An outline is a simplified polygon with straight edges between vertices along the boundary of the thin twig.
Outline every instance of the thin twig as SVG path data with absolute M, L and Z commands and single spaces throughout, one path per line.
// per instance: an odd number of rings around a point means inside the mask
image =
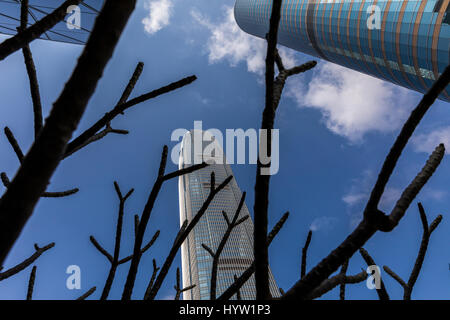
M 303 278 L 305 276 L 306 272 L 307 254 L 308 249 L 311 241 L 312 235 L 312 231 L 311 229 L 308 233 L 306 241 L 304 246 L 302 250 L 302 254 L 301 269 L 301 278 Z
M 241 289 L 237 289 L 236 294 L 236 300 L 242 300 L 240 290 Z M 237 275 L 235 273 L 234 278 L 235 283 L 238 279 Z
M 64 156 L 65 158 L 84 147 L 93 142 L 101 139 L 109 133 L 128 134 L 128 131 L 124 130 L 111 129 L 110 122 L 114 119 L 112 118 L 101 127 L 107 126 L 104 130 L 98 133 L 97 133 L 102 127 L 98 128 L 94 133 L 94 129 L 90 130 L 89 133 L 84 135 L 84 138 L 77 138 L 72 141 L 68 145 L 66 152 Z M 118 105 L 125 103 L 128 99 L 135 86 L 141 75 L 143 70 L 144 64 L 143 62 L 139 62 L 136 67 L 131 78 L 130 79 L 119 100 Z
M 116 105 L 111 111 L 107 113 L 93 125 L 79 136 L 69 143 L 64 157 L 68 156 L 86 144 L 86 142 L 100 130 L 110 122 L 118 115 L 124 113 L 124 111 L 138 104 L 157 97 L 164 94 L 171 92 L 190 84 L 197 79 L 196 76 L 190 76 L 170 84 L 128 101 L 127 102 Z
M 421 203 L 418 203 L 419 212 L 423 228 L 423 234 L 420 247 L 414 266 L 407 283 L 402 280 L 400 276 L 399 276 L 387 266 L 383 267 L 386 272 L 392 277 L 403 287 L 404 291 L 404 300 L 411 300 L 412 291 L 419 275 L 421 270 L 428 247 L 430 237 L 432 233 L 442 220 L 442 215 L 440 215 L 428 226 L 427 216 L 423 207 Z
M 245 216 L 238 220 L 238 218 L 244 203 L 245 202 L 246 192 L 243 192 L 239 203 L 231 222 L 229 221 L 228 216 L 226 220 L 227 228 L 217 248 L 215 253 L 208 247 L 204 244 L 201 245 L 209 252 L 213 259 L 211 275 L 210 286 L 210 300 L 216 300 L 216 292 L 217 276 L 219 259 L 222 252 L 230 236 L 233 229 L 246 220 L 249 216 Z M 223 211 L 223 217 L 228 215 Z
M 376 289 L 379 299 L 380 300 L 390 300 L 390 298 L 385 287 L 385 285 L 382 279 L 380 279 L 380 289 Z M 370 266 L 376 266 L 376 264 L 372 257 L 369 254 L 364 248 L 360 248 L 359 251 L 361 255 L 369 267 Z
M 254 260 L 250 267 L 249 267 L 235 280 L 233 284 L 224 291 L 221 296 L 217 298 L 217 300 L 224 301 L 229 300 L 232 296 L 238 292 L 241 287 L 245 284 L 255 271 L 255 262 Z M 286 212 L 273 228 L 269 234 L 268 239 L 268 246 L 270 245 L 283 226 L 289 216 L 289 212 Z
M 340 285 L 340 299 L 341 301 L 345 300 L 345 282 L 342 282 Z M 343 276 L 346 276 L 347 268 L 348 270 L 349 260 L 346 260 L 342 266 L 340 272 Z
M 79 192 L 78 188 L 68 190 L 59 192 L 44 192 L 41 197 L 48 198 L 60 198 L 70 196 Z M 6 173 L 2 172 L 0 175 L 3 184 L 7 189 L 10 185 L 10 181 Z
M 28 43 L 22 49 L 25 64 L 29 80 L 31 96 L 32 98 L 34 118 L 34 122 L 35 138 L 36 138 L 43 126 L 42 107 L 37 76 L 35 65 L 33 59 L 32 53 Z M 21 32 L 24 31 L 28 25 L 28 20 L 29 0 L 21 0 L 21 21 L 20 26 L 17 31 Z
M 316 299 L 320 297 L 326 293 L 330 291 L 339 285 L 344 284 L 352 284 L 359 283 L 367 279 L 367 272 L 363 271 L 357 275 L 351 276 L 347 276 L 341 273 L 333 277 L 322 282 L 323 283 L 313 290 L 306 298 L 308 300 Z
M 96 291 L 96 287 L 94 286 L 81 296 L 75 300 L 84 300 L 86 299 L 90 296 Z
M 186 291 L 192 290 L 196 286 L 195 284 L 182 289 L 181 290 L 180 281 L 180 272 L 179 268 L 177 268 L 176 277 L 176 284 L 174 287 L 176 291 L 176 294 L 174 300 L 179 300 L 182 293 Z
M 30 274 L 28 285 L 27 296 L 26 300 L 32 300 L 33 293 L 35 280 L 36 275 L 36 271 L 37 267 L 35 266 L 34 265 Z
M 143 300 L 147 300 L 150 293 L 151 289 L 153 286 L 154 282 L 156 278 L 157 272 L 161 269 L 156 265 L 156 261 L 157 260 L 153 259 L 153 270 L 151 278 L 149 282 L 145 293 L 144 298 Z
M 55 243 L 51 243 L 41 248 L 36 244 L 35 245 L 35 253 L 31 256 L 19 264 L 5 271 L 0 273 L 0 281 L 4 280 L 20 272 L 25 269 L 37 260 L 43 253 L 52 248 L 55 246 Z

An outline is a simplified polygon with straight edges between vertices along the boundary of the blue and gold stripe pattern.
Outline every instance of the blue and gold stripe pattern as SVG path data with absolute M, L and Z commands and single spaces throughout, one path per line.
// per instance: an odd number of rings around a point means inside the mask
M 450 0 L 283 0 L 279 34 L 279 43 L 288 47 L 387 81 L 423 93 L 428 90 L 450 62 Z M 263 38 L 268 31 L 272 4 L 272 0 L 236 0 L 235 9 L 235 19 L 242 30 L 253 35 Z M 448 86 L 438 98 L 444 101 L 450 102 L 450 90 Z

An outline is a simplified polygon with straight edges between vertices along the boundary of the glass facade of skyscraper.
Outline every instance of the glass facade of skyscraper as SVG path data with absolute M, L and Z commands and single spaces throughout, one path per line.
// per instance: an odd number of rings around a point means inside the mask
M 42 35 L 41 39 L 77 44 L 85 44 L 88 39 L 96 18 L 103 4 L 104 0 L 82 0 L 78 6 L 80 15 L 80 25 L 75 28 L 69 28 L 67 22 L 67 18 L 74 14 L 75 11 L 68 13 L 65 20 L 57 24 L 53 28 Z M 21 0 L 0 0 L 0 33 L 10 35 L 15 35 L 20 24 Z M 62 4 L 62 0 L 29 0 L 28 15 L 28 26 L 30 26 L 44 17 Z
M 239 204 L 242 194 L 234 178 L 227 186 L 217 194 L 204 215 L 183 244 L 181 249 L 183 286 L 187 287 L 195 284 L 196 288 L 183 293 L 183 300 L 210 300 L 210 287 L 212 263 L 212 258 L 201 244 L 206 244 L 215 252 L 227 228 L 226 222 L 222 214 L 224 210 L 231 221 Z M 207 198 L 210 191 L 210 182 L 211 172 L 215 173 L 216 187 L 228 177 L 233 174 L 229 165 L 225 163 L 225 157 L 220 146 L 206 130 L 197 132 L 203 139 L 199 154 L 195 152 L 193 131 L 187 132 L 183 139 L 179 162 L 179 168 L 181 169 L 202 161 L 215 162 L 207 167 L 179 178 L 180 225 L 186 220 L 192 220 Z M 234 281 L 234 275 L 239 276 L 253 263 L 253 224 L 250 218 L 234 228 L 220 257 L 218 265 L 216 297 L 220 296 Z M 244 285 L 240 291 L 243 300 L 251 300 L 256 298 L 254 275 Z M 279 290 L 275 283 L 272 273 L 270 273 L 270 290 L 274 297 L 279 297 Z M 213 143 L 215 151 L 221 151 L 207 157 L 202 151 Z M 244 203 L 239 218 L 249 215 L 249 210 Z
M 302 52 L 402 86 L 422 93 L 426 92 L 449 64 L 450 26 L 449 0 L 283 0 L 278 42 L 283 45 Z M 242 30 L 253 35 L 263 38 L 268 31 L 272 5 L 272 0 L 236 0 L 235 9 L 235 19 Z M 448 86 L 438 98 L 450 103 L 450 90 Z

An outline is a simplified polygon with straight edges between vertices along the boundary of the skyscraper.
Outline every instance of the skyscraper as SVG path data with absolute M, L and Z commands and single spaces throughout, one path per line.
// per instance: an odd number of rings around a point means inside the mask
M 422 93 L 426 92 L 449 63 L 450 27 L 449 0 L 283 0 L 278 40 L 280 44 L 327 61 L 335 63 Z M 272 0 L 236 0 L 235 9 L 235 19 L 242 30 L 253 35 L 263 38 L 268 31 L 272 5 Z M 450 90 L 448 86 L 438 98 L 450 103 Z
M 85 44 L 93 27 L 95 20 L 103 4 L 104 0 L 83 0 L 78 7 L 79 9 L 80 24 L 79 28 L 69 28 L 66 19 L 76 12 L 68 13 L 64 21 L 59 23 L 50 30 L 41 35 L 41 39 L 77 44 Z M 2 0 L 0 3 L 0 33 L 10 35 L 15 35 L 20 24 L 21 0 Z M 62 4 L 62 0 L 29 0 L 28 13 L 28 26 L 29 26 L 40 20 Z
M 226 212 L 231 221 L 242 195 L 234 177 L 229 184 L 217 194 L 202 218 L 186 239 L 181 248 L 183 288 L 196 284 L 195 288 L 183 293 L 183 300 L 206 300 L 210 298 L 210 286 L 212 262 L 212 258 L 201 244 L 206 244 L 215 252 L 227 228 L 226 222 L 222 214 L 222 210 Z M 208 196 L 210 189 L 210 180 L 211 172 L 215 172 L 216 187 L 229 176 L 233 174 L 229 165 L 225 161 L 225 156 L 219 144 L 208 131 L 193 130 L 186 133 L 181 144 L 179 163 L 180 170 L 195 163 L 207 162 L 212 164 L 202 169 L 179 178 L 180 225 L 187 219 L 191 221 Z M 216 297 L 220 296 L 234 281 L 234 275 L 240 276 L 253 262 L 253 224 L 250 218 L 234 228 L 220 257 L 218 265 Z M 247 300 L 256 299 L 254 275 L 244 285 L 240 291 L 242 299 Z M 273 296 L 278 297 L 280 292 L 270 271 L 270 289 Z M 240 218 L 250 214 L 245 202 L 239 214 Z M 206 156 L 206 148 L 215 149 Z M 195 147 L 195 143 L 201 147 L 198 152 Z

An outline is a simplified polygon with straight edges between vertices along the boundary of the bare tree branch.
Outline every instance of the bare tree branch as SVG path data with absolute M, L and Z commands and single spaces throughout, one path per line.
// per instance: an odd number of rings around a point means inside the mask
M 125 196 L 123 195 L 117 182 L 115 180 L 114 186 L 117 196 L 119 199 L 119 206 L 117 222 L 116 228 L 115 241 L 114 252 L 113 256 L 108 253 L 97 241 L 93 236 L 89 237 L 94 246 L 107 258 L 111 265 L 100 299 L 101 300 L 105 300 L 108 298 L 115 276 L 118 266 L 125 263 L 129 261 L 133 258 L 133 254 L 127 257 L 119 260 L 120 253 L 121 239 L 123 224 L 124 209 L 126 201 L 131 195 L 134 191 L 134 189 L 129 190 Z M 150 241 L 145 247 L 141 249 L 140 253 L 141 255 L 147 251 L 154 243 L 158 237 L 160 233 L 158 230 Z
M 94 286 L 81 296 L 75 300 L 84 300 L 86 299 L 90 296 L 96 291 L 96 287 Z
M 262 121 L 261 130 L 267 130 L 267 147 L 263 142 L 260 146 L 264 149 L 266 155 L 270 157 L 271 153 L 271 135 L 274 123 L 276 112 L 285 82 L 290 73 L 285 70 L 280 57 L 277 53 L 276 48 L 280 16 L 281 4 L 282 0 L 274 0 L 272 4 L 272 10 L 270 20 L 270 29 L 266 36 L 268 45 L 267 45 L 266 68 L 265 80 L 266 84 L 265 105 Z M 263 164 L 259 156 L 258 158 L 255 188 L 254 215 L 254 248 L 255 264 L 256 268 L 255 273 L 256 299 L 261 300 L 270 299 L 268 263 L 267 233 L 268 217 L 268 206 L 270 175 L 265 175 L 260 172 L 263 170 L 270 170 L 271 163 Z M 281 70 L 276 80 L 274 80 L 275 68 L 275 61 Z M 301 69 L 306 71 L 315 66 L 315 62 L 311 62 L 308 66 L 305 66 Z
M 22 49 L 23 54 L 30 85 L 30 90 L 32 99 L 34 116 L 34 121 L 35 139 L 43 126 L 42 108 L 38 82 L 36 70 L 29 44 L 26 44 Z M 27 28 L 28 22 L 29 0 L 21 0 L 21 21 L 20 26 L 17 31 L 22 32 Z
M 101 127 L 96 130 L 94 129 L 90 130 L 89 133 L 84 135 L 84 138 L 76 138 L 68 144 L 66 152 L 64 156 L 65 158 L 84 147 L 91 143 L 99 140 L 106 136 L 108 133 L 127 134 L 129 131 L 112 129 L 109 122 L 113 120 L 113 117 Z M 139 62 L 136 67 L 134 72 L 122 94 L 121 98 L 119 100 L 118 105 L 125 103 L 128 99 L 135 86 L 141 75 L 143 70 L 144 64 L 143 62 Z M 97 133 L 103 126 L 107 126 L 104 130 L 98 133 Z M 120 114 L 124 114 L 123 112 Z
M 22 151 L 14 135 L 11 130 L 7 127 L 5 127 L 4 132 L 18 159 L 22 164 L 24 156 Z M 44 192 L 41 197 L 50 198 L 59 198 L 69 196 L 79 192 L 79 188 L 76 188 L 65 191 L 59 192 Z M 2 172 L 0 175 L 4 186 L 8 188 L 10 184 L 10 181 L 6 173 Z
M 412 134 L 422 118 L 441 92 L 450 82 L 450 66 L 447 67 L 429 91 L 424 96 L 405 124 L 386 158 L 368 202 L 364 211 L 364 217 L 362 221 L 352 233 L 334 250 L 315 267 L 302 279 L 301 279 L 289 290 L 285 294 L 281 299 L 303 299 L 323 281 L 333 273 L 344 261 L 348 259 L 360 248 L 378 231 L 388 231 L 395 227 L 406 211 L 410 203 L 423 185 L 432 175 L 442 159 L 445 149 L 443 145 L 438 146 L 431 156 L 422 170 L 405 191 L 390 216 L 386 216 L 380 211 L 377 208 L 385 187 L 403 150 Z
M 190 84 L 197 79 L 196 76 L 190 76 L 170 84 L 128 101 L 117 105 L 109 112 L 104 115 L 104 116 L 88 129 L 68 144 L 65 156 L 64 157 L 68 156 L 85 145 L 87 145 L 87 141 L 93 136 L 100 130 L 115 118 L 118 114 L 123 114 L 125 110 L 138 104 L 175 90 Z
M 312 236 L 312 232 L 311 229 L 308 233 L 306 241 L 304 246 L 302 250 L 302 254 L 301 271 L 301 278 L 303 278 L 305 276 L 306 272 L 307 252 L 311 241 Z
M 160 234 L 160 230 L 157 230 L 149 242 L 142 248 L 140 253 L 141 255 L 144 253 L 153 246 L 154 242 L 156 241 Z M 118 261 L 119 265 L 122 264 L 123 264 L 133 259 L 133 255 L 129 255 L 129 256 Z
M 176 277 L 176 284 L 174 287 L 176 291 L 175 299 L 173 300 L 179 300 L 181 295 L 183 292 L 191 290 L 197 286 L 195 284 L 182 289 L 181 290 L 180 283 L 180 272 L 179 268 L 177 268 Z
M 237 289 L 236 294 L 236 299 L 238 300 L 242 300 L 240 291 L 241 290 Z M 237 275 L 235 273 L 234 278 L 235 283 L 238 279 Z
M 407 285 L 400 276 L 399 276 L 387 266 L 383 266 L 383 268 L 385 271 L 387 273 L 394 279 L 405 289 L 407 289 Z
M 20 168 L 10 186 L 0 200 L 0 264 L 2 264 L 22 229 L 31 215 L 36 204 L 45 190 L 50 179 L 65 153 L 67 144 L 76 128 L 94 91 L 106 65 L 112 55 L 121 34 L 136 4 L 136 0 L 126 0 L 118 2 L 113 0 L 106 0 L 102 10 L 97 19 L 90 37 L 70 79 L 66 84 L 60 96 L 54 104 L 49 117 L 35 142 L 26 156 Z M 33 26 L 0 44 L 0 60 L 21 47 L 46 30 L 43 26 L 51 27 L 63 18 L 68 5 L 77 5 L 81 0 L 68 0 L 55 13 L 48 16 Z
M 32 300 L 33 293 L 35 280 L 36 275 L 36 271 L 37 267 L 35 266 L 34 265 L 30 274 L 28 285 L 27 296 L 26 300 Z
M 140 253 L 144 235 L 150 218 L 155 201 L 164 182 L 169 179 L 201 169 L 208 165 L 204 163 L 197 165 L 192 165 L 191 167 L 177 171 L 168 175 L 164 175 L 166 166 L 168 151 L 168 147 L 164 146 L 157 178 L 150 193 L 139 222 L 139 227 L 135 239 L 133 254 L 129 271 L 122 295 L 122 300 L 130 300 L 136 277 L 141 257 Z M 164 264 L 162 271 L 167 272 Z M 155 285 L 159 283 L 157 277 Z
M 222 252 L 234 228 L 246 220 L 249 216 L 244 217 L 238 221 L 238 218 L 245 200 L 246 192 L 244 192 L 241 197 L 240 201 L 231 222 L 227 218 L 227 228 L 217 248 L 215 253 L 208 247 L 204 243 L 202 245 L 208 252 L 213 258 L 211 275 L 210 286 L 210 300 L 216 300 L 216 292 L 217 276 L 219 259 Z M 224 216 L 227 216 L 226 213 L 223 213 Z
M 156 278 L 157 272 L 161 269 L 156 265 L 156 261 L 157 260 L 153 259 L 153 270 L 151 278 L 148 285 L 145 293 L 143 301 L 144 300 L 148 300 L 148 298 L 150 294 L 151 289 L 153 286 L 154 282 Z
M 7 127 L 5 127 L 4 130 L 5 136 L 7 137 L 8 141 L 12 147 L 20 163 L 22 163 L 24 156 L 22 151 L 14 135 L 11 130 Z
M 20 272 L 25 269 L 37 260 L 43 253 L 52 248 L 55 246 L 55 243 L 51 243 L 41 248 L 36 244 L 35 245 L 35 253 L 21 263 L 5 271 L 0 273 L 0 281 L 4 280 Z
M 112 263 L 113 259 L 113 258 L 98 242 L 95 238 L 95 237 L 91 235 L 90 238 L 91 243 L 92 243 L 97 250 L 101 253 Z
M 382 279 L 380 279 L 380 289 L 376 289 L 378 295 L 380 300 L 390 300 L 390 298 L 385 287 L 385 285 Z M 359 251 L 361 255 L 367 264 L 368 266 L 372 266 L 376 265 L 375 261 L 373 259 L 369 254 L 364 248 L 360 248 Z
M 340 285 L 340 301 L 345 300 L 345 282 L 342 282 Z M 345 278 L 348 267 L 349 262 L 347 259 L 342 266 L 340 271 L 340 275 L 341 273 Z
M 238 292 L 241 287 L 245 284 L 255 271 L 255 260 L 251 265 L 251 266 L 246 269 L 234 282 L 231 286 L 224 291 L 221 296 L 217 298 L 217 300 L 224 301 L 229 300 L 232 296 Z M 268 239 L 267 237 L 268 243 L 268 247 L 273 240 L 279 232 L 289 216 L 289 212 L 286 212 L 273 228 L 269 234 Z
M 367 279 L 367 272 L 363 271 L 355 276 L 346 276 L 345 274 L 341 273 L 333 277 L 322 282 L 322 284 L 313 290 L 306 298 L 308 300 L 316 299 L 320 297 L 326 293 L 330 291 L 339 285 L 344 284 L 352 284 L 359 283 Z
M 211 184 L 210 192 L 207 198 L 204 202 L 202 206 L 189 224 L 187 224 L 187 219 L 177 235 L 168 256 L 165 261 L 162 268 L 157 277 L 153 286 L 148 295 L 146 300 L 153 300 L 156 296 L 166 276 L 175 257 L 178 250 L 189 234 L 192 230 L 197 224 L 206 211 L 210 204 L 218 193 L 229 184 L 233 177 L 234 176 L 230 176 L 223 181 L 217 188 L 214 188 L 215 183 L 214 172 L 212 172 L 210 186 Z
M 0 61 L 4 59 L 11 54 L 22 48 L 29 43 L 34 40 L 40 37 L 44 33 L 52 28 L 58 23 L 63 20 L 66 15 L 68 7 L 72 5 L 78 5 L 82 0 L 67 0 L 59 7 L 39 21 L 25 30 L 20 32 L 14 36 L 5 40 L 4 42 L 0 43 Z
M 424 260 L 428 247 L 429 241 L 431 234 L 440 223 L 442 220 L 442 215 L 439 215 L 428 227 L 428 223 L 425 211 L 421 203 L 418 203 L 419 212 L 423 228 L 423 234 L 419 251 L 414 266 L 407 283 L 402 280 L 400 276 L 399 276 L 388 267 L 386 266 L 383 267 L 385 271 L 399 283 L 404 289 L 404 300 L 411 300 L 411 296 L 413 288 L 416 282 L 422 267 Z

